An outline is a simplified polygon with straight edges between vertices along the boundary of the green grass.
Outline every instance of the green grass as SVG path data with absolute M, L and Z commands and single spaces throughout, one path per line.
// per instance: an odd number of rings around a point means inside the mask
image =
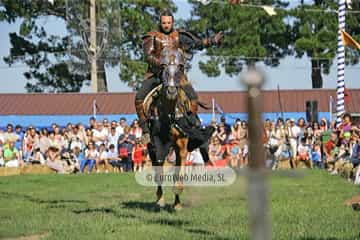
M 42 235 L 44 239 L 185 239 L 248 239 L 246 188 L 245 180 L 240 176 L 232 186 L 219 188 L 186 188 L 181 196 L 185 207 L 181 212 L 172 212 L 173 195 L 170 188 L 165 188 L 165 196 L 168 204 L 161 212 L 154 206 L 155 188 L 138 186 L 132 174 L 102 174 L 98 175 L 44 175 L 38 176 L 32 175 L 0 177 L 0 238 L 15 238 L 21 236 Z M 358 193 L 360 189 L 337 176 L 330 176 L 324 171 L 315 170 L 306 172 L 306 176 L 295 178 L 276 176 L 271 177 L 271 207 L 273 239 L 324 240 L 341 240 L 360 239 L 360 214 L 343 204 L 345 200 Z

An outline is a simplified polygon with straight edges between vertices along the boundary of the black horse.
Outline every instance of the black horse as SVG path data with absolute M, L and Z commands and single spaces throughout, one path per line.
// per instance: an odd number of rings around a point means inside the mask
M 194 129 L 194 120 L 195 116 L 189 113 L 190 101 L 182 87 L 188 83 L 184 70 L 185 64 L 185 57 L 184 52 L 180 49 L 164 49 L 162 53 L 161 64 L 162 68 L 160 76 L 161 84 L 149 93 L 144 102 L 145 107 L 145 111 L 148 115 L 151 139 L 151 142 L 148 147 L 153 166 L 161 167 L 157 169 L 156 174 L 161 174 L 163 169 L 162 167 L 169 152 L 172 147 L 175 151 L 176 157 L 175 165 L 177 170 L 174 174 L 178 175 L 181 167 L 185 165 L 188 152 L 201 145 L 207 146 L 207 141 L 214 129 Z M 175 197 L 174 207 L 176 211 L 182 208 L 180 201 L 180 195 L 184 188 L 182 182 L 175 180 L 173 190 Z M 157 190 L 157 204 L 162 208 L 165 204 L 161 183 L 159 180 Z M 207 158 L 206 146 L 203 151 Z

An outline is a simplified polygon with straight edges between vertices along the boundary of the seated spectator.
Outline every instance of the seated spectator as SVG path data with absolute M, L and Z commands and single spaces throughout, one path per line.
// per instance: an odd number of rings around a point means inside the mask
M 107 155 L 109 163 L 110 164 L 111 164 L 114 169 L 114 172 L 123 172 L 123 169 L 121 159 L 119 156 L 117 151 L 113 143 L 109 146 L 109 150 Z
M 29 126 L 24 135 L 23 146 L 23 158 L 24 158 L 26 162 L 31 155 L 33 151 L 35 143 L 37 139 L 36 131 L 34 127 L 33 126 Z
M 215 166 L 216 165 L 216 161 L 221 160 L 223 159 L 224 151 L 225 150 L 222 146 L 219 138 L 217 137 L 214 137 L 209 145 L 209 162 L 213 165 Z
M 227 135 L 225 130 L 225 126 L 224 124 L 220 124 L 219 126 L 218 124 L 217 131 L 214 132 L 217 132 L 216 137 L 220 140 L 220 144 L 222 144 L 222 145 L 227 143 L 227 139 L 228 135 Z
M 92 141 L 90 142 L 89 143 L 87 148 L 85 151 L 85 156 L 84 160 L 80 162 L 80 172 L 82 172 L 83 173 L 86 166 L 89 165 L 88 172 L 89 173 L 91 173 L 96 163 L 96 161 L 99 157 L 99 154 L 95 147 L 95 143 Z
M 302 138 L 297 150 L 297 155 L 295 164 L 295 168 L 299 166 L 300 161 L 306 162 L 305 163 L 308 167 L 312 168 L 312 162 L 309 155 L 310 150 L 307 144 L 306 143 L 306 137 L 304 137 Z
M 15 142 L 13 141 L 8 141 L 8 142 L 4 148 L 3 154 L 4 158 L 4 163 L 6 167 L 17 167 L 21 166 L 21 162 L 19 158 L 19 153 L 17 149 L 15 147 Z
M 74 170 L 75 172 L 80 171 L 80 164 L 84 159 L 84 154 L 82 150 L 77 146 L 75 146 L 73 150 L 73 161 L 74 159 L 73 163 L 75 167 Z
M 359 135 L 358 137 L 357 133 L 353 132 L 351 139 L 350 146 L 350 162 L 354 165 L 352 166 L 356 167 L 360 165 L 360 156 L 359 139 Z
M 41 152 L 40 148 L 35 148 L 31 156 L 28 158 L 28 162 L 32 164 L 43 164 L 41 165 L 45 164 L 45 159 L 42 153 Z
M 89 143 L 89 142 L 93 141 L 93 133 L 91 129 L 89 128 L 88 128 L 85 130 L 84 143 L 86 147 Z
M 39 135 L 39 139 L 38 137 L 37 140 L 34 145 L 35 145 L 34 147 L 35 149 L 39 148 L 43 156 L 47 154 L 46 153 L 49 147 L 51 146 L 51 142 L 49 138 L 48 137 L 48 130 L 45 128 L 44 128 L 40 131 Z M 33 151 L 33 153 L 32 156 L 34 153 Z
M 76 135 L 72 135 L 72 136 L 69 143 L 70 147 L 70 151 L 71 150 L 73 151 L 76 147 L 80 149 L 82 149 L 83 145 L 83 141 L 82 143 L 80 137 Z
M 3 167 L 5 164 L 3 156 L 3 150 L 1 146 L 0 149 L 0 167 Z
M 237 168 L 239 166 L 238 163 L 240 158 L 242 157 L 241 154 L 240 148 L 237 140 L 235 139 L 231 139 L 230 141 L 229 148 L 230 160 L 230 164 L 232 168 Z
M 187 158 L 189 163 L 190 162 L 192 165 L 193 166 L 202 166 L 204 165 L 204 161 L 202 157 L 202 155 L 199 148 L 197 148 L 191 152 L 189 152 Z
M 343 115 L 342 122 L 338 128 L 340 132 L 339 137 L 341 143 L 346 144 L 350 141 L 351 135 L 352 124 L 351 119 L 351 115 L 347 113 L 346 113 Z
M 176 162 L 176 156 L 175 149 L 171 148 L 168 155 L 166 157 L 165 161 L 171 164 L 175 164 Z
M 334 159 L 337 149 L 336 147 L 338 143 L 338 136 L 336 132 L 332 132 L 330 138 L 324 145 L 324 151 L 326 158 L 326 166 L 329 170 L 331 164 L 330 163 L 334 161 Z
M 18 135 L 14 132 L 13 125 L 11 124 L 7 124 L 6 130 L 7 128 L 6 132 L 3 133 L 3 137 L 6 143 L 6 141 L 11 141 L 16 142 L 18 139 Z
M 312 149 L 311 156 L 311 160 L 313 164 L 313 166 L 320 167 L 318 168 L 323 168 L 322 162 L 321 149 L 321 144 L 319 143 L 315 143 L 317 144 L 314 144 Z
M 68 149 L 64 148 L 61 152 L 61 159 L 63 163 L 70 172 L 74 173 L 78 171 L 79 169 L 79 167 L 77 163 L 77 159 L 74 155 L 73 151 L 72 151 Z M 76 147 L 74 148 L 78 148 L 78 149 L 80 148 Z
M 105 143 L 105 140 L 106 142 L 108 136 L 108 132 L 106 128 L 105 129 L 102 122 L 97 122 L 96 127 L 95 129 L 92 129 L 93 135 L 92 134 L 92 139 L 95 143 L 97 148 L 99 148 L 101 144 Z
M 59 148 L 56 146 L 50 146 L 48 150 L 46 163 L 48 167 L 60 174 L 66 174 L 70 172 L 68 168 L 65 165 L 63 161 L 61 161 Z
M 339 169 L 343 166 L 346 160 L 349 156 L 349 153 L 347 148 L 345 144 L 341 144 L 336 153 L 334 153 L 334 156 L 332 161 L 330 162 L 334 164 L 333 169 L 334 170 L 330 173 L 333 175 L 335 175 L 339 173 Z
M 99 156 L 96 160 L 96 167 L 97 171 L 95 172 L 99 173 L 100 171 L 100 165 L 103 164 L 104 164 L 105 169 L 105 173 L 108 173 L 109 171 L 109 167 L 107 151 L 106 147 L 104 143 L 102 143 L 99 148 Z

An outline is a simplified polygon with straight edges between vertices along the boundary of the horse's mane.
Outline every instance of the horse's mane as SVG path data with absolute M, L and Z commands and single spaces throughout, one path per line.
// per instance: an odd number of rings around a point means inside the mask
M 160 100 L 160 93 L 161 89 L 164 85 L 160 84 L 149 93 L 146 97 L 144 101 L 144 109 L 145 115 L 148 119 L 150 117 L 154 114 L 153 112 L 153 108 L 157 106 Z M 178 109 L 180 113 L 184 114 L 188 112 L 190 108 L 190 100 L 183 89 L 179 88 L 178 92 L 178 96 L 176 104 L 176 108 Z

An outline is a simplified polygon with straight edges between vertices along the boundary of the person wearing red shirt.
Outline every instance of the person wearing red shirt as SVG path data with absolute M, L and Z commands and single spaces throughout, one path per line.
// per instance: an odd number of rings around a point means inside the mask
M 326 157 L 326 162 L 328 165 L 328 162 L 333 160 L 332 157 L 332 152 L 337 145 L 338 141 L 338 134 L 336 132 L 332 132 L 331 135 L 330 140 L 327 142 L 326 143 L 324 147 L 325 148 L 324 150 Z
M 144 147 L 141 141 L 142 140 L 137 139 L 136 142 L 135 146 L 132 152 L 132 158 L 134 167 L 133 170 L 134 172 L 137 171 L 141 172 L 142 170 L 142 164 L 144 160 Z

